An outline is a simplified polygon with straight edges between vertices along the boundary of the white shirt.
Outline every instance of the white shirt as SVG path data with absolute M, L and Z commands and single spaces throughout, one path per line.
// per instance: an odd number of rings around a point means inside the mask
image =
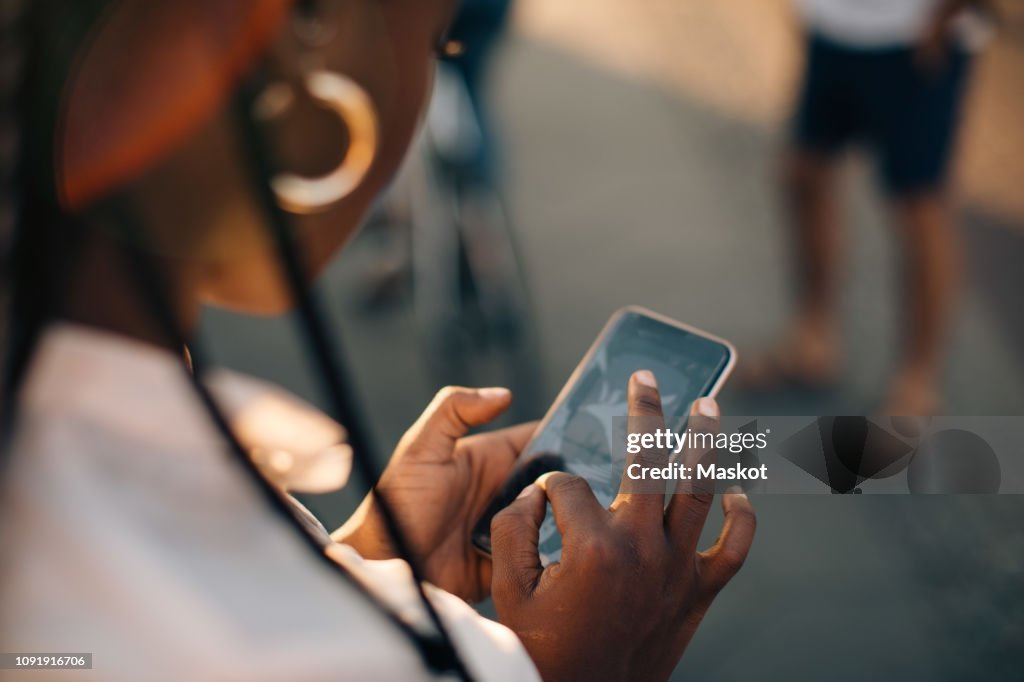
M 807 28 L 839 43 L 854 47 L 872 48 L 913 45 L 920 39 L 942 5 L 943 0 L 794 0 Z M 967 47 L 979 47 L 987 36 L 987 30 L 977 13 L 967 11 L 956 18 L 954 28 L 957 38 Z
M 292 529 L 268 508 L 232 460 L 192 393 L 177 358 L 153 347 L 81 327 L 57 326 L 45 334 L 24 391 L 0 506 L 0 652 L 94 653 L 92 671 L 0 671 L 0 681 L 19 679 L 93 681 L 180 680 L 417 680 L 430 678 L 410 642 L 366 599 L 315 558 Z M 262 438 L 268 452 L 282 451 L 295 439 L 296 462 L 343 432 L 336 424 L 296 399 L 255 380 L 220 372 L 211 383 L 236 421 L 249 423 L 247 444 Z M 429 594 L 473 675 L 482 680 L 536 680 L 536 670 L 513 632 L 481 616 L 459 598 L 428 585 Z M 350 547 L 336 545 L 330 554 L 405 617 L 421 624 L 425 618 L 405 561 L 365 561 Z M 334 449 L 320 475 L 343 480 L 348 471 L 347 449 Z M 284 412 L 295 419 L 273 419 Z

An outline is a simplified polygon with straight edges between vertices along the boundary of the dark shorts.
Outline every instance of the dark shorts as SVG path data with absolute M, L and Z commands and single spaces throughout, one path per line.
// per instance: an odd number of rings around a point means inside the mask
M 877 154 L 882 181 L 889 193 L 901 195 L 940 188 L 945 181 L 954 144 L 970 59 L 968 53 L 956 48 L 951 49 L 942 70 L 926 74 L 915 63 L 911 48 L 857 49 L 840 45 L 819 36 L 810 36 L 805 79 L 796 114 L 794 136 L 797 147 L 829 155 L 836 154 L 853 141 L 867 142 Z

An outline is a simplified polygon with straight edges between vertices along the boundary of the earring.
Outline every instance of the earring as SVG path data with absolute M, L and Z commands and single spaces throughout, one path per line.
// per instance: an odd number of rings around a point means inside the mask
M 319 177 L 308 177 L 290 173 L 280 173 L 271 178 L 270 184 L 280 206 L 291 213 L 308 214 L 323 211 L 353 192 L 366 177 L 375 157 L 378 143 L 378 123 L 376 111 L 369 96 L 363 88 L 350 78 L 336 72 L 319 69 L 306 74 L 304 84 L 310 96 L 315 100 L 338 115 L 349 134 L 349 145 L 344 157 L 336 168 Z M 254 115 L 264 120 L 278 117 L 289 108 L 295 98 L 290 85 L 279 82 L 269 85 L 256 100 Z

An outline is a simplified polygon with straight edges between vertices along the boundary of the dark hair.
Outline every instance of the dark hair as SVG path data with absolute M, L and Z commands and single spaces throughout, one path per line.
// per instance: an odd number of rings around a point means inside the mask
M 3 268 L 6 311 L 3 320 L 5 343 L 4 373 L 0 404 L 5 419 L 0 427 L 8 427 L 13 419 L 17 393 L 41 330 L 56 312 L 81 231 L 75 228 L 77 220 L 63 212 L 57 199 L 55 158 L 58 105 L 76 49 L 111 0 L 87 0 L 57 3 L 52 0 L 15 1 L 7 3 L 3 31 L 14 54 L 5 54 L 15 81 L 9 85 L 8 125 L 15 140 L 7 202 L 9 232 L 3 236 Z
M 25 25 L 24 7 L 21 1 L 0 4 L 0 34 L 4 48 L 0 53 L 0 139 L 0 241 L 0 272 L 3 278 L 0 284 L 0 346 L 5 351 L 4 389 L 0 394 L 0 409 L 6 415 L 10 402 L 7 392 L 11 345 L 14 338 L 13 321 L 13 270 L 17 261 L 16 235 L 20 232 L 20 220 L 24 188 L 23 158 L 25 113 L 24 100 L 26 83 L 25 74 L 29 41 Z

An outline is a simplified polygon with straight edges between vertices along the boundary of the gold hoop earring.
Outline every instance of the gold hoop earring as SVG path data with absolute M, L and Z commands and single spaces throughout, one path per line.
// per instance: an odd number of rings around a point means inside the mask
M 375 158 L 379 137 L 377 115 L 371 99 L 364 89 L 353 80 L 336 72 L 325 70 L 315 70 L 305 75 L 304 84 L 310 96 L 338 116 L 349 132 L 349 145 L 344 157 L 336 168 L 319 177 L 307 177 L 292 173 L 278 173 L 269 182 L 279 204 L 284 210 L 298 214 L 309 214 L 323 211 L 352 193 L 365 179 Z M 260 95 L 255 104 L 255 115 L 262 119 L 276 118 L 289 108 L 295 98 L 290 85 L 278 82 L 270 85 Z

